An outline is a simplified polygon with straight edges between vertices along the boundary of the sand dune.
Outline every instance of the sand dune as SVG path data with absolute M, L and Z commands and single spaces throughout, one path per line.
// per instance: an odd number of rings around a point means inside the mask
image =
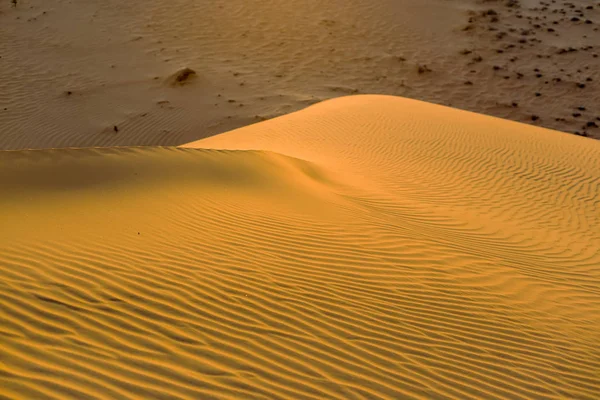
M 327 101 L 299 112 L 178 147 L 33 150 L 0 152 L 0 306 L 0 397 L 12 399 L 251 399 L 466 399 L 597 399 L 600 383 L 600 142 L 508 121 L 401 98 L 378 96 L 356 96 Z

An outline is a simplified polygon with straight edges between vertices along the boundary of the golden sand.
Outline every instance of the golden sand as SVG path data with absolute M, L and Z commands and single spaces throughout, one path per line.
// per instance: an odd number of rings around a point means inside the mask
M 380 96 L 357 96 L 328 101 L 299 112 L 179 147 L 35 150 L 0 152 L 0 399 L 502 399 L 594 399 L 600 392 L 600 142 L 503 120 L 406 99 Z

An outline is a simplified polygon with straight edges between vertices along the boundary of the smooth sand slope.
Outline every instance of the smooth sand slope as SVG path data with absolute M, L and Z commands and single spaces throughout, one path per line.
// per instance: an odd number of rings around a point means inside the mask
M 176 148 L 69 149 L 0 152 L 0 399 L 402 399 L 595 399 L 600 391 L 600 142 L 398 97 L 357 96 L 328 101 L 299 112 Z

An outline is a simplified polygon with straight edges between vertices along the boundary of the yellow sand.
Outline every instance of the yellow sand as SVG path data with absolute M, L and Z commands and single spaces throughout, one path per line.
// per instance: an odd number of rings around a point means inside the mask
M 408 99 L 378 96 L 356 96 L 327 101 L 302 111 L 177 148 L 70 149 L 0 152 L 0 399 L 406 399 L 595 399 L 600 389 L 600 142 Z

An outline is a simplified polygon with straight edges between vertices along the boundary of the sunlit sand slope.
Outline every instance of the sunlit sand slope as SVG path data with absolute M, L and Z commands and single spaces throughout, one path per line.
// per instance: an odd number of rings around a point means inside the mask
M 360 96 L 329 101 L 289 115 L 190 144 L 185 148 L 113 148 L 0 152 L 0 398 L 45 399 L 398 399 L 406 398 L 441 399 L 595 399 L 600 391 L 600 142 L 406 99 L 377 96 Z

